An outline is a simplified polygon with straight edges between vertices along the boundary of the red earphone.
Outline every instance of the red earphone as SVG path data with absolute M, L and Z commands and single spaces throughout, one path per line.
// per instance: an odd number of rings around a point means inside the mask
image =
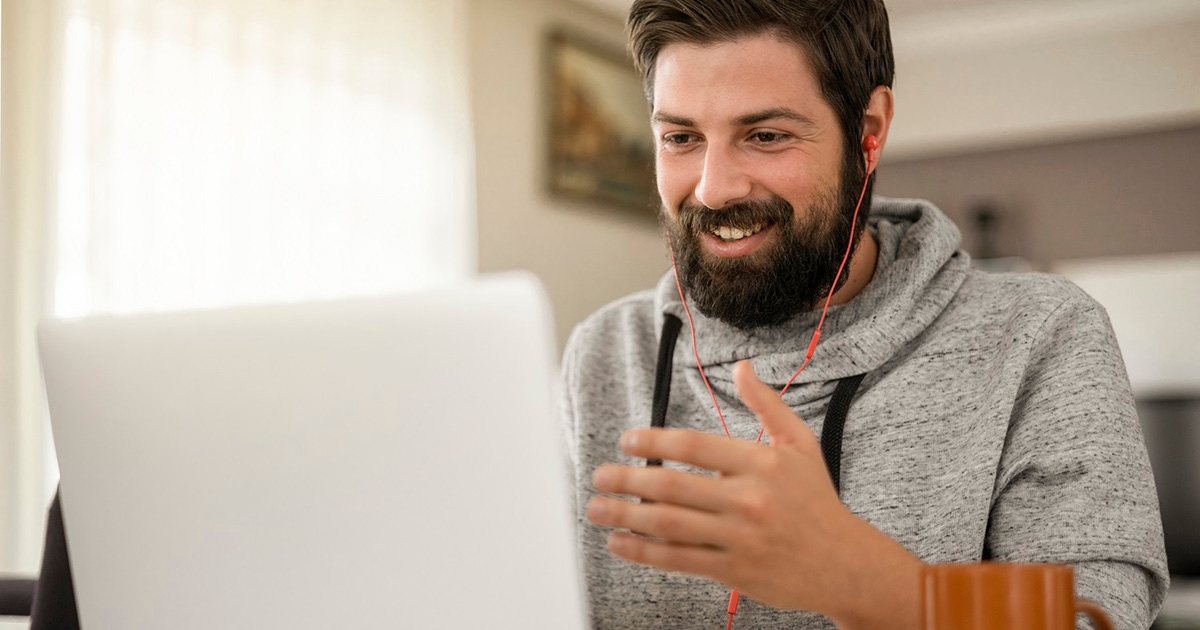
M 780 393 L 781 398 L 794 381 L 808 365 L 814 354 L 834 291 L 849 260 L 853 245 L 858 216 L 870 178 L 870 167 L 877 162 L 880 143 L 876 135 L 866 135 L 861 145 L 866 154 L 866 167 L 863 186 L 852 218 L 851 235 L 844 257 L 826 299 L 820 319 L 815 329 L 806 353 L 804 362 L 782 389 Z M 725 434 L 732 437 L 713 390 L 708 380 L 699 357 L 694 324 L 679 277 L 673 247 L 668 237 L 667 242 L 671 255 L 677 288 L 688 319 L 694 356 L 703 381 L 708 390 Z M 731 630 L 734 617 L 737 611 L 740 597 L 738 590 L 732 590 L 727 608 L 728 618 L 727 630 Z M 765 429 L 760 429 L 756 442 L 761 441 Z
M 867 135 L 864 139 L 862 144 L 863 148 L 867 153 L 867 169 L 869 170 L 871 165 L 877 161 L 877 154 L 880 144 L 878 138 L 873 135 Z

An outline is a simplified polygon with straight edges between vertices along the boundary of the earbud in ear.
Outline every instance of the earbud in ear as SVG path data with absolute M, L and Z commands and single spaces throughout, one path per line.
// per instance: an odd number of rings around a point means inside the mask
M 867 152 L 868 168 L 877 161 L 877 155 L 880 144 L 877 137 L 873 135 L 867 135 L 863 141 L 863 149 Z

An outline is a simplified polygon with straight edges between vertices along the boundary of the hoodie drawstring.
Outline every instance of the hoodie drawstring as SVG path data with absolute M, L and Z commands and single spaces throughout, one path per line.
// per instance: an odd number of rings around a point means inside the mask
M 840 480 L 843 436 L 846 419 L 854 397 L 866 375 L 859 374 L 840 379 L 831 399 L 825 418 L 820 439 L 822 452 L 834 486 L 840 497 Z M 682 327 L 682 319 L 670 314 L 664 314 L 664 322 L 659 344 L 652 403 L 651 426 L 657 428 L 665 428 L 673 368 L 673 357 L 677 339 Z M 657 459 L 647 460 L 647 466 L 660 466 L 663 462 Z

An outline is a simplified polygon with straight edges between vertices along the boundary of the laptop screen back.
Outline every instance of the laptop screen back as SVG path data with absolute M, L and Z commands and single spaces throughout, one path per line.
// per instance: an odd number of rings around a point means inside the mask
M 409 628 L 583 628 L 584 624 L 562 455 L 553 417 L 554 355 L 548 302 L 531 277 L 516 275 L 461 288 L 406 296 L 43 323 L 40 347 L 61 473 L 61 499 L 82 624 L 87 630 Z

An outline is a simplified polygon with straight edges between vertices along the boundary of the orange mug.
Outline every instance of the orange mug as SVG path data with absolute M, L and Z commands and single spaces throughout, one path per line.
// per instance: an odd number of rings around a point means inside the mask
M 1075 598 L 1073 568 L 1067 565 L 984 562 L 975 563 L 927 565 L 922 571 L 922 588 L 923 630 L 1074 630 L 1076 614 L 1084 613 L 1090 616 L 1097 630 L 1115 630 L 1112 622 L 1100 606 L 1092 602 Z

